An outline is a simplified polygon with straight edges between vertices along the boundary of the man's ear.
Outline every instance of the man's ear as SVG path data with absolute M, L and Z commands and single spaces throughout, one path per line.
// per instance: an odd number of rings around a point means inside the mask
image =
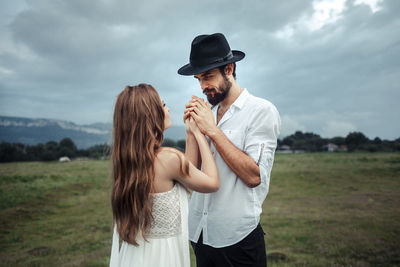
M 228 75 L 232 75 L 233 71 L 233 63 L 231 63 L 227 65 L 224 70 L 225 74 L 225 75 L 230 76 Z

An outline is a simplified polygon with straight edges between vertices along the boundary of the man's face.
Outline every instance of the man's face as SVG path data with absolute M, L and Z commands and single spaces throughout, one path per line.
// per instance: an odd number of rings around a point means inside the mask
M 201 88 L 203 92 L 207 97 L 208 102 L 212 105 L 216 105 L 225 99 L 228 94 L 232 84 L 228 79 L 228 78 L 225 74 L 221 74 L 220 70 L 216 68 L 193 76 L 199 81 Z

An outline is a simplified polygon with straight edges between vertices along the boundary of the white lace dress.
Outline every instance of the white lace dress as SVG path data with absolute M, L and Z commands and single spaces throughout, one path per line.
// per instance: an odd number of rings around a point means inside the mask
M 173 188 L 167 192 L 153 194 L 154 198 L 152 211 L 154 220 L 150 228 L 145 235 L 148 242 L 144 241 L 140 233 L 137 239 L 139 246 L 137 247 L 123 241 L 120 249 L 119 247 L 119 236 L 114 226 L 113 238 L 110 262 L 111 267 L 121 266 L 160 267 L 190 267 L 190 260 L 188 240 L 188 224 L 187 220 L 188 212 L 188 193 L 186 189 L 177 182 Z

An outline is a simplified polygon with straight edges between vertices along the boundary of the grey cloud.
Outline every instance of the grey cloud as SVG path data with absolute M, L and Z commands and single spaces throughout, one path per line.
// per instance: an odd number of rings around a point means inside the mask
M 290 134 L 291 128 L 316 132 L 325 135 L 334 134 L 333 128 L 357 129 L 372 137 L 396 138 L 400 132 L 399 126 L 392 122 L 400 112 L 394 102 L 399 96 L 399 19 L 400 3 L 395 0 L 383 0 L 382 10 L 373 14 L 366 5 L 353 6 L 353 1 L 347 1 L 347 8 L 337 22 L 312 33 L 299 30 L 290 41 L 276 39 L 274 33 L 303 16 L 312 14 L 312 1 L 211 1 L 154 1 L 150 4 L 143 1 L 54 1 L 44 0 L 27 2 L 18 14 L 2 25 L 6 33 L 0 36 L 9 47 L 0 46 L 0 113 L 5 115 L 38 116 L 43 117 L 47 114 L 52 117 L 67 119 L 79 123 L 110 120 L 114 98 L 125 85 L 146 82 L 153 84 L 170 107 L 174 123 L 180 123 L 185 101 L 193 94 L 202 95 L 197 83 L 193 78 L 178 76 L 176 70 L 188 62 L 190 44 L 195 35 L 202 33 L 224 32 L 233 48 L 246 52 L 246 58 L 238 64 L 238 83 L 254 94 L 268 99 L 276 105 L 290 130 L 283 129 L 283 133 Z

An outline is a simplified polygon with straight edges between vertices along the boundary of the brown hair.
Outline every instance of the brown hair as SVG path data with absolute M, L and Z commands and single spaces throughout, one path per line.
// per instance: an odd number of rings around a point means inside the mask
M 164 124 L 164 119 L 165 115 L 159 95 L 151 85 L 145 84 L 140 84 L 136 86 L 126 86 L 124 90 L 119 94 L 115 105 L 113 123 L 113 148 L 112 152 L 113 174 L 113 187 L 111 200 L 114 220 L 117 226 L 117 230 L 122 240 L 137 246 L 136 237 L 141 230 L 143 238 L 144 238 L 146 228 L 150 226 L 152 218 L 151 210 L 152 208 L 152 201 L 150 193 L 153 192 L 154 170 L 154 163 L 157 151 L 161 146 L 163 138 Z

